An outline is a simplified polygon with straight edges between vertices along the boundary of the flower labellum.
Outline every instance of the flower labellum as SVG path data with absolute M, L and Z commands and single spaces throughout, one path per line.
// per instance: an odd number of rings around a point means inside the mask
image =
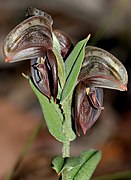
M 80 128 L 82 128 L 84 134 L 86 134 L 87 130 L 91 128 L 91 126 L 95 123 L 98 118 L 100 114 L 102 109 L 103 109 L 103 90 L 100 88 L 91 88 L 86 86 L 85 82 L 81 81 L 77 86 L 76 88 L 75 101 L 75 111 L 76 129 L 77 133 L 80 137 Z

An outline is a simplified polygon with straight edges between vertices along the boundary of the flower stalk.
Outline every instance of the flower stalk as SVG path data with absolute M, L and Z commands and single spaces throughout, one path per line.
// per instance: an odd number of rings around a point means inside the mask
M 71 141 L 75 139 L 76 136 L 75 135 L 74 131 L 72 129 L 72 125 L 71 110 L 71 103 L 72 95 L 70 95 L 67 100 L 62 102 L 62 107 L 64 111 L 64 116 L 65 120 L 64 118 L 63 128 L 63 132 L 66 138 L 66 140 L 67 141 L 63 142 L 62 153 L 62 157 L 65 158 L 69 158 L 71 155 L 71 151 L 70 153 L 71 147 Z M 65 168 L 62 172 L 62 180 L 68 180 L 69 172 L 67 168 Z
M 66 139 L 65 143 L 64 141 L 63 143 L 62 156 L 63 158 L 68 157 L 70 157 L 70 135 L 71 137 L 70 133 L 73 133 L 74 134 L 73 130 L 72 132 L 71 121 L 71 111 L 70 106 L 68 101 L 66 101 L 62 104 L 63 110 L 64 108 L 64 113 L 65 119 L 63 125 L 63 134 L 65 135 Z

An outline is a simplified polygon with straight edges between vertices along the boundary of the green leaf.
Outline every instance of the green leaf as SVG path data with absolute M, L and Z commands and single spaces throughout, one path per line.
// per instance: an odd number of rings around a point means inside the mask
M 53 158 L 52 162 L 51 165 L 52 163 L 52 167 L 57 173 L 58 175 L 62 169 L 64 162 L 64 158 L 63 158 L 59 156 L 58 156 L 54 158 Z
M 79 166 L 83 161 L 84 160 L 80 157 L 70 157 L 66 159 L 64 166 L 62 169 L 62 172 L 66 167 L 68 170 L 69 171 L 75 167 Z
M 63 134 L 62 128 L 63 124 L 63 115 L 61 114 L 61 110 L 59 108 L 57 104 L 55 104 L 53 100 L 50 100 L 37 89 L 31 80 L 30 78 L 29 80 L 30 84 L 40 103 L 43 113 L 44 117 L 50 133 L 58 140 L 62 142 L 64 142 L 66 139 L 64 135 Z
M 77 44 L 71 53 L 68 59 L 67 58 L 67 63 L 65 60 L 65 64 L 66 78 L 67 76 L 66 82 L 63 89 L 62 94 L 61 102 L 65 101 L 71 93 L 73 90 L 76 84 L 77 79 L 80 72 L 81 67 L 85 54 L 85 47 L 87 42 L 89 38 L 89 35 L 87 38 Z
M 52 168 L 56 170 L 55 171 L 58 173 L 56 174 L 60 174 L 63 170 L 67 168 L 68 170 L 69 171 L 75 167 L 79 166 L 83 161 L 84 160 L 80 157 L 73 157 L 63 158 L 59 156 L 58 156 L 54 158 L 53 158 L 52 162 L 51 165 L 52 163 Z
M 90 180 L 91 177 L 93 173 L 96 168 L 96 167 L 99 162 L 101 158 L 101 153 L 100 151 L 90 150 L 92 151 L 88 151 L 81 154 L 81 156 L 85 161 L 79 170 L 74 179 L 75 180 Z
M 87 35 L 89 36 L 85 39 L 77 43 L 73 50 L 68 57 L 65 62 L 65 66 L 66 78 L 67 78 L 70 73 L 71 70 L 74 65 L 75 62 L 79 55 L 81 51 L 88 41 L 90 37 L 90 35 Z
M 68 173 L 68 180 L 90 180 L 91 177 L 97 165 L 100 160 L 101 156 L 101 152 L 99 151 L 94 150 L 90 150 L 88 151 L 82 152 L 79 157 L 81 159 L 82 159 L 78 165 L 71 169 Z

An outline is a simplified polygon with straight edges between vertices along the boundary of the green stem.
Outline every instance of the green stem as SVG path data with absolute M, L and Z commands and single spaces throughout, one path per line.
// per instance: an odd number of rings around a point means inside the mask
M 69 157 L 70 155 L 70 142 L 74 133 L 72 130 L 71 115 L 71 104 L 69 100 L 70 98 L 68 100 L 63 102 L 62 106 L 64 111 L 65 120 L 63 124 L 63 132 L 66 138 L 66 141 L 64 142 L 63 143 L 62 155 L 65 159 L 65 157 Z
M 62 106 L 64 111 L 65 119 L 63 126 L 63 132 L 66 138 L 66 140 L 67 141 L 63 142 L 62 157 L 65 158 L 70 157 L 70 145 L 71 137 L 73 133 L 71 125 L 71 106 L 69 101 L 67 101 L 63 103 Z M 67 168 L 65 168 L 62 173 L 62 180 L 68 180 L 68 172 Z
M 67 138 L 67 141 L 63 143 L 63 145 L 62 154 L 63 158 L 69 157 L 70 155 L 70 142 Z M 68 172 L 67 168 L 65 168 L 62 173 L 62 180 L 68 180 Z
M 67 168 L 63 170 L 62 175 L 62 180 L 68 180 L 68 172 Z
M 63 143 L 62 156 L 63 158 L 68 157 L 70 157 L 70 141 L 68 139 Z

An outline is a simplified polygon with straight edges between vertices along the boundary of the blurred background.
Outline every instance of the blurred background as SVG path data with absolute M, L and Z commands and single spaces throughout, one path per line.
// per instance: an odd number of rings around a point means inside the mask
M 91 37 L 90 43 L 109 51 L 113 54 L 124 64 L 127 69 L 129 75 L 128 92 L 121 92 L 110 90 L 104 90 L 104 106 L 105 108 L 96 124 L 88 132 L 86 136 L 82 136 L 72 143 L 72 155 L 78 155 L 80 151 L 92 148 L 101 149 L 103 154 L 101 162 L 95 172 L 94 176 L 124 170 L 131 170 L 131 92 L 130 88 L 131 84 L 130 80 L 131 70 L 131 9 L 131 0 L 71 0 L 73 1 L 67 0 L 24 0 L 20 1 L 16 0 L 0 0 L 0 180 L 6 179 L 15 168 L 16 174 L 13 180 L 29 180 L 44 179 L 53 180 L 58 178 L 50 167 L 51 158 L 55 155 L 60 155 L 61 151 L 61 144 L 54 139 L 49 133 L 44 122 L 39 104 L 26 79 L 21 75 L 23 71 L 26 75 L 30 75 L 30 67 L 28 61 L 11 64 L 4 63 L 4 57 L 2 51 L 4 40 L 8 33 L 19 23 L 25 18 L 25 12 L 28 7 L 35 7 L 49 13 L 52 17 L 54 21 L 53 27 L 56 29 L 62 30 L 70 36 L 74 44 L 78 41 L 84 38 L 90 33 Z M 42 129 L 40 127 L 42 122 Z M 37 135 L 35 140 L 36 133 Z

